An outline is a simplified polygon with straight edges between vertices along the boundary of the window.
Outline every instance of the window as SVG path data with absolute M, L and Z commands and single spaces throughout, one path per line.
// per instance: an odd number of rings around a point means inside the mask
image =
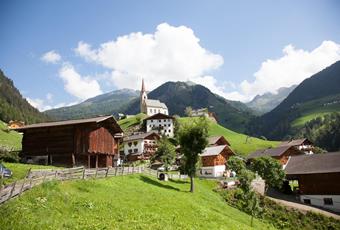
M 132 144 L 132 142 L 129 142 L 128 145 L 130 148 Z
M 163 121 L 166 122 L 166 120 Z
M 168 127 L 170 127 L 170 124 L 168 124 Z
M 154 109 L 154 113 L 156 113 L 156 109 Z
M 138 143 L 139 142 L 135 141 L 133 143 L 135 147 Z
M 161 121 L 162 120 L 159 120 L 159 124 Z
M 333 205 L 333 201 L 332 198 L 324 198 L 324 205 Z
M 130 153 L 132 153 L 132 150 L 130 149 L 127 151 Z
M 134 153 L 137 153 L 138 151 L 138 149 L 134 149 Z
M 152 109 L 149 109 L 150 113 L 152 113 Z
M 303 199 L 303 202 L 306 204 L 310 205 L 311 204 L 311 200 L 309 199 Z

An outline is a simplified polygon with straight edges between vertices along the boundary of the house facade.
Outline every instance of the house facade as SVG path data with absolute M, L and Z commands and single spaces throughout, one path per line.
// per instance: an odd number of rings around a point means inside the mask
M 230 149 L 228 145 L 217 145 L 219 146 L 214 146 L 206 147 L 202 154 L 200 155 L 202 164 L 202 166 L 200 170 L 200 176 L 203 177 L 222 177 L 226 169 L 226 164 L 230 156 L 234 155 L 234 152 Z
M 319 154 L 295 156 L 290 159 L 285 169 L 286 177 L 289 180 L 297 180 L 299 188 L 299 197 L 301 202 L 307 204 L 316 206 L 338 212 L 340 212 L 340 152 L 336 152 L 332 153 Z
M 34 124 L 18 128 L 16 130 L 23 133 L 22 146 L 22 151 L 24 158 L 29 162 L 34 162 L 53 165 L 70 167 L 80 165 L 90 168 L 112 166 L 115 160 L 119 158 L 119 143 L 123 137 L 123 131 L 112 116 L 106 116 L 87 119 L 73 120 Z
M 166 136 L 166 137 L 170 138 L 174 137 L 174 118 L 171 116 L 165 114 L 159 113 L 156 114 L 145 119 L 144 120 L 146 127 L 146 132 L 150 132 L 152 131 L 156 132 L 160 135 Z
M 303 139 L 295 139 L 287 141 L 282 142 L 280 145 L 280 147 L 287 146 L 293 146 L 295 147 L 306 154 L 313 154 L 314 152 L 314 144 L 306 138 L 301 138 Z
M 124 138 L 123 142 L 124 154 L 126 160 L 129 161 L 144 160 L 148 159 L 157 151 L 157 147 L 158 147 L 157 143 L 160 138 L 160 137 L 157 133 L 153 132 L 148 132 L 150 133 L 140 133 L 134 134 Z
M 142 86 L 140 96 L 140 112 L 150 116 L 160 113 L 167 115 L 168 115 L 168 109 L 166 105 L 158 100 L 156 100 L 148 99 L 146 90 L 145 89 L 144 80 L 142 80 Z

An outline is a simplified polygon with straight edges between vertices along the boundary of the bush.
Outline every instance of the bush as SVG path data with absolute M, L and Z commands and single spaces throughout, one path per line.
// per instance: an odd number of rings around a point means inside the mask
M 8 162 L 13 163 L 18 163 L 20 161 L 19 152 L 17 151 L 13 151 L 5 147 L 1 146 L 0 147 L 0 161 Z

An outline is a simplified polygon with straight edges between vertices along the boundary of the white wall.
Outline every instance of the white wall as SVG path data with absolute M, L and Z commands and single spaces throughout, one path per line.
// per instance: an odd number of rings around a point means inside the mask
M 300 195 L 300 200 L 303 204 L 304 203 L 304 199 L 310 199 L 312 205 L 335 211 L 340 212 L 340 195 Z M 332 198 L 333 202 L 333 205 L 325 205 L 324 202 L 324 198 Z
M 146 114 L 149 116 L 151 116 L 155 114 L 160 113 L 167 115 L 168 115 L 168 109 L 164 108 L 152 107 L 148 106 L 147 109 Z
M 224 165 L 216 165 L 218 166 L 201 167 L 200 172 L 200 176 L 205 177 L 222 177 L 225 170 L 226 170 L 226 166 Z
M 171 119 L 152 119 L 146 121 L 146 130 L 147 132 L 154 131 L 158 132 L 158 127 L 160 126 L 164 127 L 163 128 L 160 133 L 160 134 L 164 135 L 168 137 L 173 137 L 174 135 L 174 127 L 173 120 Z
M 144 143 L 143 139 L 139 139 L 139 140 L 128 141 L 124 142 L 124 154 L 126 155 L 130 155 L 129 150 L 132 150 L 132 153 L 135 153 L 134 150 L 137 149 L 137 153 L 142 153 L 144 150 Z M 134 145 L 134 142 L 137 142 L 137 145 Z M 129 143 L 131 143 L 131 146 L 129 146 Z

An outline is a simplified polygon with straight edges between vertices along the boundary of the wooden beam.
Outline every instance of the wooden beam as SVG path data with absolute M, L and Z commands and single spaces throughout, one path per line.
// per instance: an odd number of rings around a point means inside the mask
M 76 164 L 75 160 L 75 156 L 73 152 L 72 155 L 72 165 L 74 168 Z
M 91 166 L 90 162 L 91 164 L 91 157 L 88 153 L 87 157 L 88 155 L 88 168 L 92 167 Z
M 96 155 L 96 168 L 98 168 L 98 155 Z

